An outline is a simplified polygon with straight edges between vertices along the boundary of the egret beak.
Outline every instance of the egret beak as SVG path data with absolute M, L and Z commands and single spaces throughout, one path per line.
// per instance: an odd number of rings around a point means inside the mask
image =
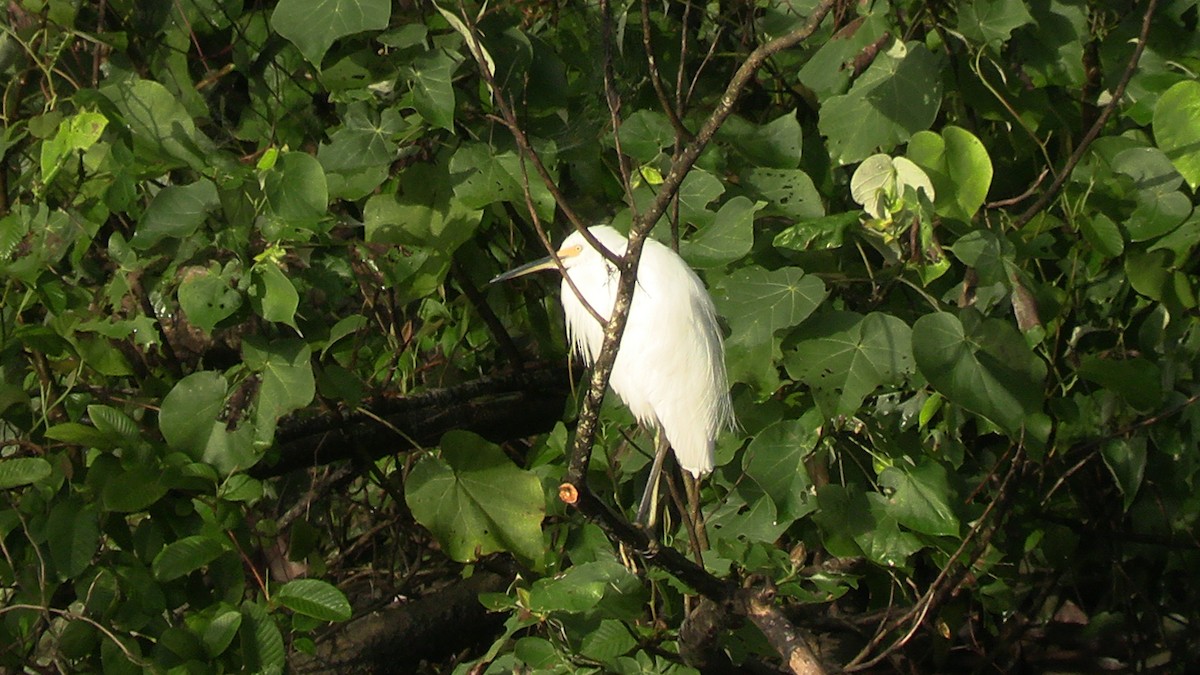
M 509 280 L 535 272 L 547 270 L 556 269 L 556 265 L 554 259 L 550 256 L 530 262 L 500 274 L 493 278 L 489 283 L 496 283 Z
M 494 283 L 505 281 L 539 271 L 557 269 L 555 256 L 560 260 L 574 257 L 582 253 L 582 246 L 574 245 L 558 250 L 554 256 L 550 256 L 530 262 L 498 275 L 489 282 Z

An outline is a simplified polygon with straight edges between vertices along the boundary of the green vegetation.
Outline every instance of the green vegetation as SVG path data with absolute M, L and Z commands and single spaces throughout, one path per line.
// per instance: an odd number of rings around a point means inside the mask
M 805 633 L 828 666 L 934 672 L 1175 667 L 1200 659 L 1200 322 L 1196 250 L 1200 240 L 1200 6 L 1194 0 L 895 2 L 434 3 L 379 0 L 177 0 L 170 2 L 24 0 L 7 4 L 0 42 L 0 670 L 202 673 L 386 666 L 463 672 L 691 672 L 699 664 L 779 664 L 787 656 L 750 621 L 727 621 L 697 638 L 696 588 L 715 600 L 744 585 Z M 716 472 L 702 484 L 708 577 L 684 564 L 698 556 L 675 497 L 658 536 L 666 556 L 639 557 L 623 525 L 640 495 L 652 442 L 612 400 L 601 409 L 594 456 L 573 469 L 614 517 L 559 501 L 588 377 L 572 391 L 554 277 L 489 287 L 496 272 L 545 253 L 537 229 L 560 241 L 573 219 L 635 229 L 663 205 L 653 236 L 675 245 L 708 283 L 726 329 L 727 360 L 740 428 L 719 441 Z M 439 653 L 414 624 L 388 623 L 412 657 L 353 640 L 387 604 L 442 603 L 459 587 L 467 600 L 436 636 L 460 639 Z

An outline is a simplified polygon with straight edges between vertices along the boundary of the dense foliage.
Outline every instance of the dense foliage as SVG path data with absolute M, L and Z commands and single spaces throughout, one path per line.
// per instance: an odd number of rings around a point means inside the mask
M 526 440 L 450 431 L 432 448 L 378 416 L 387 448 L 349 447 L 338 464 L 273 476 L 290 425 L 373 415 L 372 401 L 454 388 L 534 362 L 567 359 L 554 278 L 489 287 L 498 271 L 544 253 L 536 228 L 561 240 L 570 211 L 626 230 L 666 184 L 686 146 L 707 142 L 653 235 L 675 245 L 707 282 L 722 318 L 739 429 L 720 438 L 716 472 L 702 484 L 707 568 L 714 576 L 773 583 L 778 600 L 833 666 L 929 669 L 1178 665 L 1200 658 L 1200 438 L 1196 248 L 1200 238 L 1200 9 L 1194 0 L 973 0 L 965 3 L 837 2 L 808 39 L 768 57 L 712 140 L 695 136 L 754 47 L 798 30 L 830 2 L 392 3 L 387 0 L 177 0 L 170 2 L 26 0 L 11 3 L 0 31 L 0 157 L 0 669 L 211 672 L 284 670 L 321 651 L 340 629 L 399 597 L 433 597 L 453 581 L 497 573 L 503 581 L 480 598 L 499 621 L 435 665 L 492 672 L 690 672 L 679 644 L 690 589 L 657 565 L 644 565 L 558 498 L 577 406 L 568 402 L 553 432 Z M 610 400 L 587 481 L 602 499 L 629 516 L 642 487 L 651 443 Z M 752 623 L 718 632 L 717 647 L 736 663 L 779 660 Z M 662 544 L 696 556 L 675 499 L 659 534 Z

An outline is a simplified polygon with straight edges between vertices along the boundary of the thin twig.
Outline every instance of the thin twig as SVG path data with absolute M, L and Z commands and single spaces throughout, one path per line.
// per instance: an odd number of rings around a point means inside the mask
M 1023 213 L 1013 223 L 1013 229 L 1020 229 L 1047 206 L 1058 194 L 1075 167 L 1082 159 L 1122 100 L 1127 86 L 1137 68 L 1138 63 L 1147 43 L 1151 20 L 1157 6 L 1158 0 L 1149 0 L 1136 45 L 1124 72 L 1113 92 L 1111 100 L 1098 117 L 1045 192 Z

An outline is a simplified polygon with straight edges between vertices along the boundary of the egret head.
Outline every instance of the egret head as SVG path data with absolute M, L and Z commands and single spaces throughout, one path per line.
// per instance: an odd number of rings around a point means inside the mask
M 603 255 L 589 244 L 580 232 L 572 232 L 564 241 L 553 257 L 549 256 L 520 266 L 496 276 L 490 282 L 497 283 L 535 272 L 557 269 L 554 257 L 560 261 L 564 270 L 570 270 L 575 267 L 602 263 L 605 259 Z M 590 230 L 604 246 L 617 255 L 623 255 L 626 242 L 623 237 L 609 227 L 595 227 Z M 615 240 L 606 234 L 611 231 L 615 236 Z

